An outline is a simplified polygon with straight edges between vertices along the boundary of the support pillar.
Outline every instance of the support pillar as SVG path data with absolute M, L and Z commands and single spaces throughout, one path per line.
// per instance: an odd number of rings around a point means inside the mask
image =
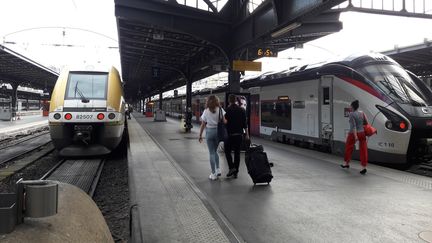
M 17 116 L 17 89 L 19 85 L 15 83 L 12 83 L 12 92 L 11 96 L 12 108 L 12 120 L 15 120 Z
M 238 71 L 234 71 L 230 69 L 228 74 L 228 78 L 229 90 L 230 92 L 234 92 L 239 93 L 240 91 L 240 72 Z
M 159 94 L 159 109 L 162 110 L 163 110 L 163 102 L 162 104 L 163 95 L 162 90 Z
M 193 126 L 192 125 L 192 76 L 189 70 L 188 74 L 186 86 L 186 108 L 185 130 L 186 132 L 190 132 Z

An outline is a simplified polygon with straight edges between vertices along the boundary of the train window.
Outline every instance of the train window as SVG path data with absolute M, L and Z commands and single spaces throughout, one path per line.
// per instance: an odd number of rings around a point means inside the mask
M 388 95 L 398 102 L 403 103 L 409 103 L 415 106 L 426 106 L 432 104 L 432 99 L 430 98 L 432 94 L 430 90 L 422 89 L 413 80 L 404 69 L 396 65 L 381 64 L 379 65 L 370 65 L 363 67 L 358 70 L 361 73 L 376 84 L 386 95 Z
M 325 105 L 329 105 L 330 103 L 330 98 L 329 87 L 323 87 L 323 104 Z
M 261 101 L 261 122 L 262 126 L 271 127 L 277 127 L 281 129 L 291 130 L 291 100 L 282 100 L 278 101 Z
M 106 99 L 106 89 L 108 76 L 107 73 L 70 73 L 68 82 L 67 93 L 66 99 L 79 99 L 83 98 L 82 95 L 87 99 Z

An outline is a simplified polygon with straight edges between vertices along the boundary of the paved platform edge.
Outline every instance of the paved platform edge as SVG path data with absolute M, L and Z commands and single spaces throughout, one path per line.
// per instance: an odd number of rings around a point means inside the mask
M 18 135 L 26 134 L 42 129 L 48 128 L 48 121 L 37 121 L 39 122 L 34 122 L 25 124 L 21 124 L 11 127 L 7 129 L 0 129 L 0 140 L 1 140 L 17 136 Z
M 138 122 L 133 116 L 131 123 L 135 123 L 150 137 L 152 141 L 160 150 L 166 157 L 171 164 L 184 180 L 186 183 L 199 199 L 207 210 L 217 223 L 226 236 L 230 242 L 245 242 L 240 235 L 235 229 L 229 222 L 215 203 L 208 197 L 197 187 L 193 181 L 181 167 L 176 161 L 153 136 L 149 132 L 149 131 L 142 126 L 138 124 Z M 130 211 L 131 221 L 130 225 L 132 242 L 143 242 L 143 236 L 140 230 L 142 224 L 139 215 L 139 206 L 136 200 L 135 195 L 131 195 L 131 204 Z M 128 146 L 128 157 L 131 152 Z M 139 237 L 136 236 L 137 231 L 139 231 Z M 135 229 L 135 234 L 131 233 Z M 133 239 L 140 239 L 137 241 Z

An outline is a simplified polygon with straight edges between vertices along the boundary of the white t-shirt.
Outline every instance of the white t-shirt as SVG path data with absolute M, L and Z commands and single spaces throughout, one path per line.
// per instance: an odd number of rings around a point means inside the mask
M 215 113 L 213 113 L 207 108 L 205 109 L 200 119 L 205 122 L 206 122 L 206 127 L 211 128 L 217 128 L 217 125 L 220 119 L 225 115 L 225 111 L 221 108 L 220 109 L 222 109 L 221 114 L 221 118 L 219 118 L 219 111 L 219 107 L 217 107 Z

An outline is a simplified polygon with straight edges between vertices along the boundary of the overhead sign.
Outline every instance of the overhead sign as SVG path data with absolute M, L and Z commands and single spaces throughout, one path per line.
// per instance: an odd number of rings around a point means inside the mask
M 262 67 L 262 63 L 260 62 L 245 61 L 239 60 L 234 60 L 233 63 L 233 70 L 236 71 L 261 71 Z
M 252 50 L 253 52 L 253 54 L 252 55 L 258 58 L 265 57 L 277 57 L 278 55 L 278 51 L 272 48 L 256 48 Z

